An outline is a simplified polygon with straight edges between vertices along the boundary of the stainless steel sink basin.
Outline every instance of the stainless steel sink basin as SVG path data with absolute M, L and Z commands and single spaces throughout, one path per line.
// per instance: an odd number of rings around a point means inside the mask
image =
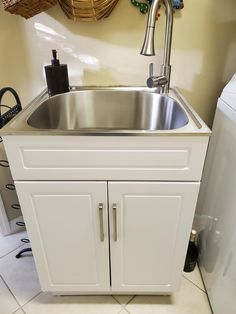
M 29 117 L 27 122 L 31 127 L 39 129 L 68 130 L 147 130 L 151 131 L 162 130 L 171 130 L 180 128 L 186 125 L 189 121 L 188 117 L 182 107 L 173 99 L 167 96 L 149 92 L 124 90 L 81 90 L 55 96 L 44 101 L 40 105 Z
M 168 135 L 173 136 L 186 136 L 209 135 L 209 129 L 177 89 L 170 89 L 168 95 L 162 95 L 158 94 L 156 89 L 152 89 L 144 87 L 126 86 L 72 86 L 71 92 L 59 95 L 49 98 L 46 89 L 41 93 L 0 131 L 1 135 L 21 135 L 58 136 L 164 136 Z

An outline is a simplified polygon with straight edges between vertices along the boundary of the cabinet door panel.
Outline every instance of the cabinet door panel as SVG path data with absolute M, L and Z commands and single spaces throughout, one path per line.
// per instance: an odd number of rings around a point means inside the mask
M 199 187 L 199 183 L 166 183 L 136 182 L 111 182 L 109 185 L 109 200 L 111 231 L 111 259 L 112 287 L 113 291 L 154 292 L 170 292 L 177 289 L 181 278 L 184 260 L 191 227 Z M 115 225 L 114 215 L 116 214 L 117 232 L 117 242 L 114 237 Z M 114 209 L 114 203 L 116 207 L 116 213 Z
M 31 239 L 33 251 L 43 290 L 52 291 L 105 291 L 110 289 L 109 266 L 109 258 L 107 204 L 107 184 L 102 182 L 16 182 L 16 186 L 30 238 Z M 104 241 L 102 241 L 100 231 L 101 225 L 99 219 L 103 218 L 104 234 Z M 103 204 L 102 218 L 99 214 L 99 203 Z

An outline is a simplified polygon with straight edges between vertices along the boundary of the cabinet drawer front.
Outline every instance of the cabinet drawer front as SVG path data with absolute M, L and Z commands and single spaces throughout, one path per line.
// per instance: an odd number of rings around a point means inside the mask
M 77 180 L 186 180 L 198 181 L 201 177 L 208 141 L 208 137 L 95 137 L 59 137 L 61 136 L 54 137 L 50 136 L 44 137 L 9 136 L 4 138 L 4 141 L 7 153 L 11 166 L 12 173 L 15 180 Z

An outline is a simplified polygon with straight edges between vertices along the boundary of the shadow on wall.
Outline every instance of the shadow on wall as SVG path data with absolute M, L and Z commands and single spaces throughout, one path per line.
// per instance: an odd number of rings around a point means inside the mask
M 194 74 L 191 82 L 182 82 L 180 85 L 182 92 L 191 103 L 208 125 L 212 126 L 217 100 L 221 93 L 222 89 L 236 71 L 236 56 L 235 52 L 236 48 L 236 2 L 233 0 L 226 1 L 223 5 L 221 0 L 213 1 L 209 2 L 207 6 L 204 6 L 204 10 L 198 11 L 203 7 L 203 3 L 196 4 L 191 8 L 196 11 L 192 16 L 185 17 L 189 24 L 189 32 L 188 36 L 180 36 L 183 29 L 184 29 L 183 20 L 177 22 L 175 38 L 173 50 L 173 55 L 176 49 L 193 50 L 197 52 L 200 59 L 199 65 L 196 57 L 189 65 L 183 57 L 182 64 L 176 66 L 178 69 L 178 77 L 179 81 L 183 81 L 180 76 L 192 70 Z M 187 85 L 191 83 L 191 86 Z

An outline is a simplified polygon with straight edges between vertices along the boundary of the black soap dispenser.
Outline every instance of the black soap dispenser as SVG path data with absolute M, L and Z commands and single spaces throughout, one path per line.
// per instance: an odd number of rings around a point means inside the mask
M 57 52 L 56 50 L 52 50 L 53 59 L 51 61 L 51 65 L 44 66 L 45 70 L 46 78 L 49 96 L 52 96 L 58 94 L 64 93 L 69 91 L 69 85 L 68 72 L 67 65 L 65 64 L 60 64 L 60 62 L 57 58 Z

